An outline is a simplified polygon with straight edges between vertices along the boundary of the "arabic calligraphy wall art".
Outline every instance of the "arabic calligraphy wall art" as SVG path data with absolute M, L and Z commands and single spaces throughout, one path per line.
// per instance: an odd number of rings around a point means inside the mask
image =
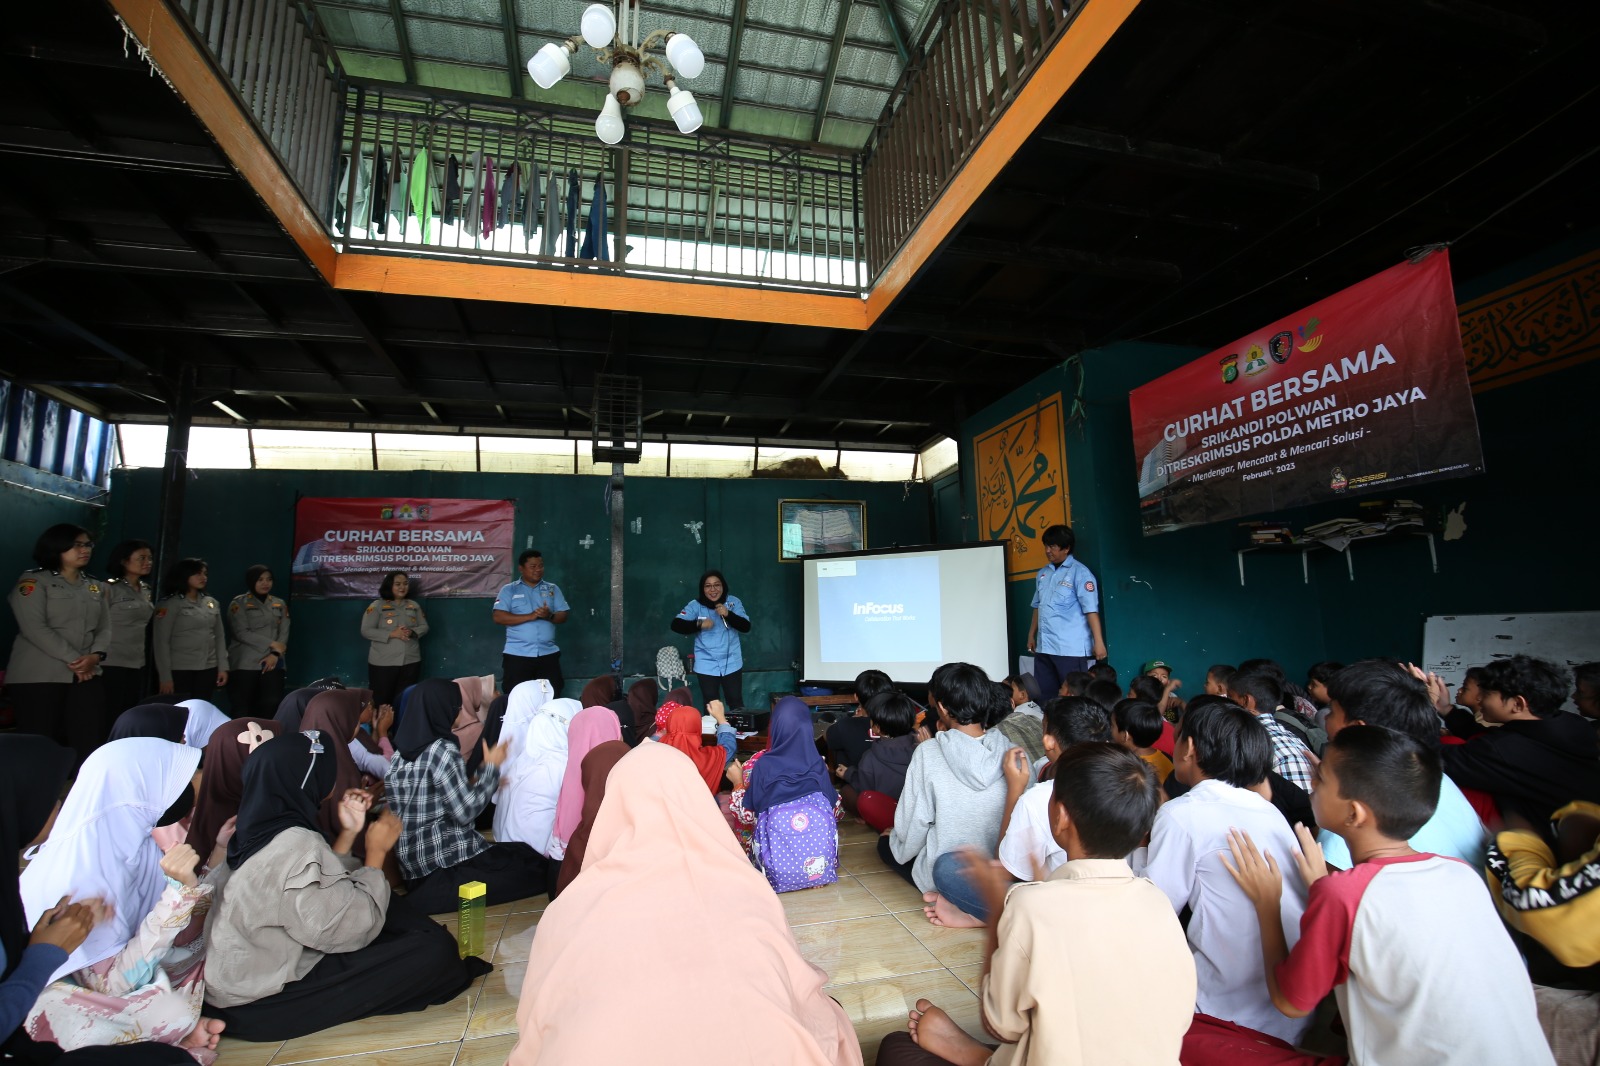
M 1142 525 L 1147 535 L 1330 499 L 1483 472 L 1483 461 L 1446 253 L 1440 250 L 1415 263 L 1402 263 L 1261 329 L 1131 392 L 1130 403 Z
M 1032 407 L 977 436 L 974 441 L 980 539 L 1009 541 L 1006 563 L 1007 580 L 1029 580 L 1045 562 L 1040 536 L 1050 525 L 1071 523 L 1064 441 L 1061 395 L 1057 393 L 1041 400 Z
M 1459 307 L 1460 326 L 1473 392 L 1480 392 L 1600 357 L 1600 249 L 1465 304 Z

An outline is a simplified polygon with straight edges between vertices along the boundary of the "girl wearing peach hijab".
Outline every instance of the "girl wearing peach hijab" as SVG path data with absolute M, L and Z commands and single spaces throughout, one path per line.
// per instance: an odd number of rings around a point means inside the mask
M 508 1066 L 591 1062 L 699 1066 L 746 1061 L 747 1053 L 736 1041 L 719 1054 L 707 1028 L 707 1003 L 761 1035 L 761 1060 L 774 1066 L 860 1066 L 863 1060 L 857 1037 L 844 1010 L 823 991 L 829 977 L 803 959 L 777 898 L 737 845 L 691 764 L 662 745 L 642 745 L 622 758 L 608 775 L 605 794 L 589 840 L 582 873 L 548 908 L 533 943 L 517 1013 L 519 1037 Z M 707 900 L 716 900 L 716 943 L 737 945 L 737 978 L 730 981 L 725 954 L 713 949 L 701 924 L 676 919 L 703 910 Z M 616 1003 L 629 1003 L 628 1025 L 617 1025 Z M 662 916 L 660 921 L 638 922 L 642 912 Z

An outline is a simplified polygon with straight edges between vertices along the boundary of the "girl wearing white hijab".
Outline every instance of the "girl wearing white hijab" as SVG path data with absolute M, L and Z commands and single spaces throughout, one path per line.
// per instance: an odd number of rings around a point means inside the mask
M 106 743 L 85 760 L 48 840 L 19 879 L 22 899 L 30 925 L 63 898 L 104 900 L 110 913 L 55 972 L 24 1024 L 29 1037 L 71 1050 L 138 1039 L 183 1046 L 203 1065 L 213 1061 L 222 1023 L 201 1018 L 204 990 L 202 928 L 213 890 L 197 880 L 198 855 L 185 843 L 162 855 L 150 832 L 187 816 L 193 804 L 193 778 L 201 753 L 195 748 L 156 738 L 132 737 Z
M 200 699 L 187 699 L 177 705 L 188 710 L 188 717 L 183 742 L 194 748 L 203 750 L 211 735 L 219 728 L 229 723 L 231 719 L 210 702 Z
M 567 729 L 571 720 L 583 707 L 577 699 L 549 699 L 535 709 L 534 702 L 550 690 L 532 687 L 542 683 L 532 681 L 519 684 L 511 694 L 501 736 L 502 742 L 509 742 L 509 752 L 496 805 L 495 839 L 521 841 L 548 857 L 562 779 L 566 768 L 568 748 Z

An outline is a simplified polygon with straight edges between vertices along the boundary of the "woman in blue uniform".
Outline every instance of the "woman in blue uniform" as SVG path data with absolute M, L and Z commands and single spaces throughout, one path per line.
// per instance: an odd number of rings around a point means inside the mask
M 720 571 L 710 569 L 700 579 L 698 596 L 689 602 L 671 623 L 673 632 L 695 635 L 693 669 L 700 687 L 704 704 L 720 697 L 729 709 L 742 709 L 742 651 L 740 634 L 749 632 L 751 625 L 747 611 L 739 599 L 729 594 L 726 581 Z

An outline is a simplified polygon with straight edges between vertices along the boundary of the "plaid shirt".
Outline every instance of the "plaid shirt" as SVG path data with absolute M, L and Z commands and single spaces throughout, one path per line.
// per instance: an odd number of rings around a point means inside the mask
M 398 752 L 393 758 L 384 785 L 389 804 L 404 824 L 396 852 L 402 872 L 407 879 L 421 878 L 436 870 L 460 864 L 487 850 L 491 845 L 474 829 L 474 821 L 495 793 L 499 777 L 499 767 L 483 764 L 475 782 L 468 782 L 465 763 L 455 739 L 440 739 L 430 744 L 416 760 L 407 763 Z
M 1273 748 L 1273 770 L 1287 780 L 1303 789 L 1309 794 L 1312 789 L 1312 770 L 1304 742 L 1271 714 L 1261 714 L 1256 717 L 1268 732 Z

